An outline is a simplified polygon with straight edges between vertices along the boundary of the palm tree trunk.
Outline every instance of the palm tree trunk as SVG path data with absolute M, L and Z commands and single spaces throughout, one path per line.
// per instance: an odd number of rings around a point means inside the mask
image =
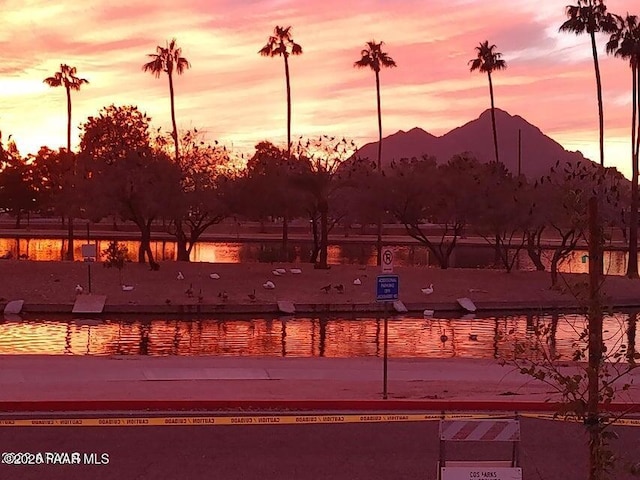
M 490 72 L 488 72 L 488 77 L 490 93 L 491 109 L 493 135 L 496 162 L 500 164 L 498 145 L 496 124 L 495 117 L 494 96 L 493 89 L 492 80 Z
M 285 51 L 284 57 L 287 103 L 287 161 L 291 160 L 291 101 L 290 78 L 288 59 L 288 55 Z M 282 233 L 283 255 L 283 260 L 287 260 L 288 238 L 288 212 L 286 210 L 283 218 Z
M 291 139 L 291 99 L 290 80 L 290 76 L 288 62 L 288 54 L 286 53 L 284 54 L 285 72 L 286 87 L 287 103 L 287 151 L 288 157 L 290 157 Z
M 68 228 L 68 233 L 66 259 L 72 261 L 74 260 L 74 235 L 73 216 L 72 212 L 73 206 L 72 204 L 69 209 Z M 72 109 L 70 89 L 67 85 L 66 87 L 68 120 L 67 129 L 67 154 L 71 156 L 71 127 Z M 72 187 L 75 192 L 75 187 L 76 165 L 75 158 L 71 157 L 73 163 L 72 170 Z
M 599 126 L 599 136 L 600 162 L 601 166 L 604 166 L 604 117 L 603 110 L 602 91 L 601 78 L 595 36 L 595 32 L 590 33 L 595 74 L 596 78 L 597 98 L 598 104 Z
M 318 263 L 317 268 L 324 269 L 328 269 L 328 205 L 327 201 L 324 199 L 319 202 L 320 222 L 320 258 Z
M 632 176 L 630 213 L 629 217 L 630 223 L 628 253 L 627 278 L 634 279 L 639 278 L 638 269 L 638 209 L 639 205 L 638 184 L 638 163 L 636 147 L 636 129 L 637 107 L 637 70 L 635 66 L 632 66 L 632 142 Z
M 376 83 L 377 105 L 378 126 L 379 136 L 377 158 L 377 164 L 378 174 L 382 175 L 381 163 L 382 145 L 382 132 L 381 109 L 380 84 L 379 73 L 376 69 L 375 73 Z M 381 266 L 382 252 L 382 212 L 378 209 L 377 230 L 377 239 L 376 243 L 377 249 L 377 266 Z
M 174 140 L 175 148 L 175 158 L 177 164 L 179 160 L 179 147 L 178 134 L 175 115 L 174 87 L 173 86 L 172 75 L 170 72 L 168 75 L 169 79 L 170 99 L 171 111 L 172 127 L 173 129 L 172 136 Z

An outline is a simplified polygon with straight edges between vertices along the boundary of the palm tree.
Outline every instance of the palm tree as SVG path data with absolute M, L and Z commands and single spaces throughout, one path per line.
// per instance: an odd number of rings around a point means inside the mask
M 486 72 L 488 76 L 491 105 L 492 127 L 496 162 L 499 163 L 499 155 L 496 124 L 495 119 L 494 94 L 491 72 L 507 69 L 506 61 L 502 59 L 502 54 L 495 51 L 497 45 L 489 45 L 488 41 L 484 41 L 476 47 L 477 57 L 468 62 L 471 72 L 477 70 L 480 72 Z
M 611 34 L 615 33 L 617 29 L 616 23 L 614 18 L 611 14 L 607 13 L 607 8 L 603 0 L 577 0 L 577 5 L 568 5 L 566 8 L 566 16 L 569 18 L 558 28 L 562 32 L 572 32 L 577 35 L 588 33 L 591 39 L 592 54 L 594 62 L 596 81 L 599 121 L 599 132 L 600 164 L 604 167 L 604 121 L 601 78 L 599 66 L 595 33 L 600 32 Z
M 144 71 L 149 71 L 158 79 L 162 72 L 167 73 L 169 81 L 172 126 L 173 130 L 171 134 L 175 144 L 175 154 L 176 164 L 179 160 L 179 140 L 175 116 L 175 108 L 173 78 L 174 70 L 180 76 L 186 69 L 190 68 L 190 64 L 186 58 L 182 57 L 182 49 L 176 46 L 176 40 L 174 37 L 171 41 L 166 43 L 166 47 L 156 46 L 156 53 L 146 55 L 152 58 L 151 62 L 145 63 L 142 67 Z
M 638 171 L 640 132 L 640 121 L 638 117 L 640 110 L 640 77 L 639 73 L 640 61 L 640 24 L 637 16 L 627 14 L 626 17 L 614 16 L 618 27 L 616 32 L 612 34 L 606 46 L 607 53 L 629 61 L 632 73 L 632 125 L 631 130 L 632 152 L 632 171 L 631 200 L 629 220 L 630 224 L 627 273 L 627 278 L 639 278 L 638 269 L 638 210 L 640 203 L 638 188 Z M 638 129 L 636 132 L 636 124 Z
M 284 60 L 287 101 L 287 161 L 291 160 L 291 98 L 290 79 L 289 64 L 288 60 L 290 55 L 300 55 L 303 53 L 301 45 L 294 42 L 291 31 L 291 26 L 284 27 L 276 26 L 273 33 L 269 38 L 266 44 L 260 49 L 258 53 L 263 56 L 269 57 L 282 56 Z M 285 208 L 283 219 L 283 246 L 282 244 L 284 260 L 287 258 L 288 232 L 288 213 Z
M 377 100 L 378 130 L 379 136 L 377 158 L 377 171 L 382 174 L 381 164 L 382 142 L 382 129 L 381 110 L 380 87 L 380 80 L 379 76 L 381 68 L 392 68 L 397 66 L 395 62 L 387 53 L 382 51 L 383 42 L 376 43 L 375 40 L 366 42 L 366 48 L 361 51 L 361 58 L 353 64 L 355 68 L 369 68 L 374 71 L 375 75 Z M 377 265 L 381 266 L 382 238 L 382 218 L 380 214 L 378 218 L 377 239 Z
M 67 105 L 67 154 L 72 156 L 71 147 L 71 125 L 72 113 L 71 90 L 79 91 L 83 84 L 89 84 L 88 80 L 76 76 L 77 71 L 76 67 L 71 67 L 65 64 L 60 64 L 60 70 L 51 77 L 44 78 L 44 82 L 51 87 L 58 87 L 62 86 L 66 89 Z M 67 260 L 74 260 L 74 252 L 73 215 L 69 213 L 68 220 L 68 240 L 66 256 Z M 74 159 L 72 171 L 72 175 L 76 176 L 76 166 Z
M 288 156 L 290 156 L 291 140 L 291 101 L 290 76 L 288 59 L 290 55 L 298 55 L 302 54 L 302 47 L 293 41 L 291 30 L 291 26 L 285 27 L 276 26 L 273 35 L 270 36 L 266 44 L 258 52 L 260 55 L 269 57 L 280 56 L 284 58 L 285 73 L 287 100 L 287 148 Z

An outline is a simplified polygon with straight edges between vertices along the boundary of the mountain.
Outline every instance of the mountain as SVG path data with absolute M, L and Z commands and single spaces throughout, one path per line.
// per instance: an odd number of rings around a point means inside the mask
M 495 160 L 490 110 L 486 110 L 478 118 L 439 137 L 433 135 L 417 127 L 406 132 L 402 130 L 382 139 L 382 167 L 390 165 L 392 161 L 404 158 L 419 157 L 425 154 L 436 158 L 439 163 L 445 163 L 455 154 L 469 153 L 482 162 L 489 162 Z M 503 110 L 495 109 L 500 159 L 511 172 L 518 174 L 518 132 L 521 131 L 521 172 L 529 178 L 535 178 L 547 173 L 556 162 L 574 162 L 587 159 L 579 152 L 566 151 L 558 142 L 547 136 L 538 128 L 519 116 L 513 116 Z M 375 162 L 377 157 L 377 142 L 372 142 L 362 147 L 358 152 L 358 156 Z

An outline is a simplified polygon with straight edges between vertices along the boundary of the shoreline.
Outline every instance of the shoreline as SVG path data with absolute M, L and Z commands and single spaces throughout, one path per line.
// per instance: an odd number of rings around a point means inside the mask
M 0 284 L 0 309 L 11 300 L 24 300 L 24 313 L 70 313 L 77 297 L 87 297 L 89 271 L 91 275 L 92 294 L 106 296 L 104 313 L 195 314 L 283 314 L 277 302 L 294 304 L 296 314 L 367 313 L 383 314 L 384 304 L 376 302 L 376 277 L 381 274 L 378 266 L 333 265 L 327 270 L 315 270 L 311 264 L 261 263 L 228 264 L 222 263 L 161 262 L 160 271 L 150 271 L 147 265 L 130 263 L 120 272 L 112 268 L 104 268 L 100 262 L 57 262 L 18 260 L 2 260 L 0 264 L 0 272 L 5 281 Z M 397 267 L 394 272 L 399 278 L 400 299 L 411 313 L 420 313 L 427 309 L 439 312 L 465 312 L 457 303 L 458 298 L 469 298 L 476 304 L 477 312 L 502 311 L 584 310 L 587 274 L 561 274 L 560 286 L 551 289 L 549 272 L 533 272 L 484 269 L 441 269 L 430 267 Z M 602 288 L 605 308 L 640 308 L 640 281 L 607 274 Z M 426 295 L 421 290 L 430 284 L 434 285 L 434 293 Z M 262 287 L 268 280 L 276 285 L 272 290 Z M 75 285 L 82 285 L 84 293 L 76 296 Z M 286 273 L 278 276 L 272 272 L 276 269 L 284 269 Z M 121 282 L 132 290 L 123 291 Z M 298 274 L 291 273 L 291 269 L 302 271 Z M 178 280 L 180 272 L 184 280 Z M 219 278 L 211 278 L 215 272 Z

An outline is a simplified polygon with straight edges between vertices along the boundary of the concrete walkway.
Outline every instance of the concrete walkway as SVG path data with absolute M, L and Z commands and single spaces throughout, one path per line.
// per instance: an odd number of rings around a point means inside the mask
M 496 361 L 478 360 L 391 359 L 388 364 L 388 399 L 383 401 L 383 360 L 373 358 L 344 359 L 324 358 L 138 357 L 0 356 L 0 411 L 101 410 L 243 408 L 266 409 L 335 409 L 340 408 L 450 410 L 479 408 L 553 410 L 553 401 L 559 399 L 551 387 L 520 373 L 510 366 L 501 366 Z M 618 395 L 615 401 L 640 410 L 640 370 L 634 370 L 625 381 L 633 381 L 631 389 Z

